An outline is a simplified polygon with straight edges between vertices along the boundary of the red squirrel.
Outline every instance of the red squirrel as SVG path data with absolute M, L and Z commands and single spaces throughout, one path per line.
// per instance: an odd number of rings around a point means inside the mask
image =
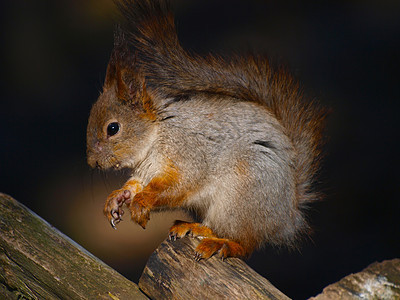
M 172 208 L 182 208 L 195 214 L 200 222 L 194 223 L 178 221 L 171 227 L 169 236 L 172 241 L 188 235 L 201 238 L 194 255 L 197 260 L 209 258 L 215 254 L 223 259 L 227 257 L 247 257 L 256 249 L 267 243 L 280 246 L 296 247 L 299 238 L 310 231 L 303 212 L 309 203 L 319 199 L 319 194 L 313 190 L 313 183 L 320 164 L 322 137 L 326 110 L 315 102 L 306 101 L 294 80 L 283 71 L 272 69 L 265 58 L 260 56 L 232 57 L 228 59 L 213 55 L 201 56 L 185 51 L 179 43 L 174 23 L 174 17 L 166 0 L 121 0 L 116 2 L 124 20 L 116 29 L 112 54 L 107 68 L 103 91 L 91 110 L 87 131 L 87 157 L 89 166 L 104 169 L 116 169 L 127 168 L 131 170 L 130 178 L 121 188 L 111 193 L 105 203 L 104 213 L 113 227 L 122 220 L 123 206 L 129 207 L 132 220 L 145 228 L 151 212 Z

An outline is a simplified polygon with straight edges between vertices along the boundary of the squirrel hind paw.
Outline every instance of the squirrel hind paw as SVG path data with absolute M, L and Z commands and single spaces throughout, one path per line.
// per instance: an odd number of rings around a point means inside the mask
M 192 237 L 204 237 L 202 238 L 211 237 L 216 237 L 216 236 L 212 231 L 211 229 L 204 225 L 200 223 L 191 223 L 178 220 L 176 221 L 175 221 L 173 226 L 170 228 L 169 233 L 169 238 L 171 241 L 175 241 L 177 239 L 185 237 L 186 235 L 190 235 Z
M 222 239 L 217 237 L 210 228 L 200 223 L 193 223 L 181 221 L 175 221 L 174 225 L 170 229 L 169 234 L 169 238 L 172 242 L 189 234 L 192 237 L 201 237 L 202 239 L 196 248 L 194 258 L 197 262 L 203 259 L 207 259 L 216 254 L 223 260 L 228 257 L 237 257 L 242 258 L 246 256 L 247 252 L 243 246 L 236 242 L 228 239 Z
M 246 256 L 246 252 L 245 248 L 238 243 L 234 241 L 228 239 L 212 238 L 204 238 L 199 244 L 196 248 L 195 253 L 195 260 L 198 261 L 202 259 L 207 259 L 216 254 L 223 260 L 228 257 L 232 257 L 243 258 Z

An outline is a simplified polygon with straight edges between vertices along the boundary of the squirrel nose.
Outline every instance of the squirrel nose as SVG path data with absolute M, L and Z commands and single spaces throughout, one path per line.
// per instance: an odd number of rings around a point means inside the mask
M 89 141 L 87 149 L 87 161 L 91 168 L 99 168 L 100 166 L 99 161 L 98 163 L 98 158 L 102 151 L 103 151 L 103 147 L 99 141 L 93 141 L 91 144 Z
M 98 141 L 94 144 L 94 148 L 96 152 L 101 152 L 103 149 L 103 147 L 101 146 L 99 141 Z

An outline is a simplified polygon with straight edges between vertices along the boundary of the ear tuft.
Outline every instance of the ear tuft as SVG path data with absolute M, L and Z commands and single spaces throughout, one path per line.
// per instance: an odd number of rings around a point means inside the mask
M 104 91 L 115 88 L 118 98 L 123 101 L 128 102 L 135 101 L 135 97 L 137 93 L 141 88 L 140 72 L 137 70 L 136 61 L 136 57 L 132 49 L 130 49 L 128 41 L 125 34 L 121 28 L 117 25 L 114 35 L 114 47 L 107 68 L 105 80 L 103 88 Z
M 133 50 L 129 48 L 129 43 L 123 30 L 117 26 L 114 37 L 114 48 L 109 61 L 107 68 L 105 80 L 103 88 L 104 91 L 114 89 L 119 100 L 127 104 L 137 105 L 142 112 L 142 117 L 154 121 L 157 115 L 152 96 L 147 92 L 145 79 L 141 71 L 136 62 L 136 56 Z
M 142 81 L 140 74 L 135 65 L 135 60 L 134 55 L 127 56 L 127 53 L 123 53 L 118 49 L 114 49 L 109 62 L 107 69 L 106 76 L 103 88 L 103 91 L 106 91 L 110 89 L 115 89 L 118 98 L 122 101 L 128 103 L 133 103 L 137 102 L 141 99 L 142 91 Z

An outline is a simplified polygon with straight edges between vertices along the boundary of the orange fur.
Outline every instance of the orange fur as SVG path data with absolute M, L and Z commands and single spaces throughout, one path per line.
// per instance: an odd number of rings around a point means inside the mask
M 169 235 L 170 239 L 173 240 L 184 237 L 187 235 L 204 238 L 200 242 L 196 249 L 196 260 L 206 259 L 216 254 L 221 258 L 224 259 L 228 257 L 239 257 L 243 258 L 249 255 L 254 250 L 254 243 L 251 243 L 250 240 L 244 240 L 239 243 L 239 242 L 227 239 L 218 238 L 216 234 L 208 227 L 200 223 L 193 223 L 181 221 L 175 221 L 174 225 L 170 228 Z
M 122 189 L 125 189 L 123 188 L 130 190 L 133 194 L 137 194 L 139 192 L 143 189 L 143 186 L 136 180 L 128 180 L 124 185 Z
M 180 176 L 178 171 L 169 163 L 165 168 L 165 170 L 163 174 L 152 179 L 144 189 L 135 196 L 129 206 L 131 213 L 132 219 L 144 228 L 149 220 L 149 214 L 151 209 L 155 207 L 161 207 L 165 206 L 172 207 L 177 207 L 181 205 L 184 199 L 184 195 L 177 194 L 175 186 L 178 185 Z
M 155 121 L 157 118 L 157 112 L 151 97 L 148 93 L 146 89 L 145 81 L 143 81 L 141 97 L 141 100 L 144 112 L 141 115 L 142 118 L 147 119 L 151 121 Z
M 216 237 L 216 236 L 212 231 L 211 229 L 201 223 L 193 223 L 176 220 L 174 224 L 170 229 L 169 234 L 171 239 L 181 238 L 187 235 L 188 234 L 193 237 Z
M 242 258 L 246 257 L 249 253 L 242 245 L 237 242 L 228 239 L 214 238 L 204 238 L 199 244 L 196 248 L 196 256 L 197 260 L 202 259 L 206 259 L 216 254 L 223 259 L 230 257 L 237 257 Z

